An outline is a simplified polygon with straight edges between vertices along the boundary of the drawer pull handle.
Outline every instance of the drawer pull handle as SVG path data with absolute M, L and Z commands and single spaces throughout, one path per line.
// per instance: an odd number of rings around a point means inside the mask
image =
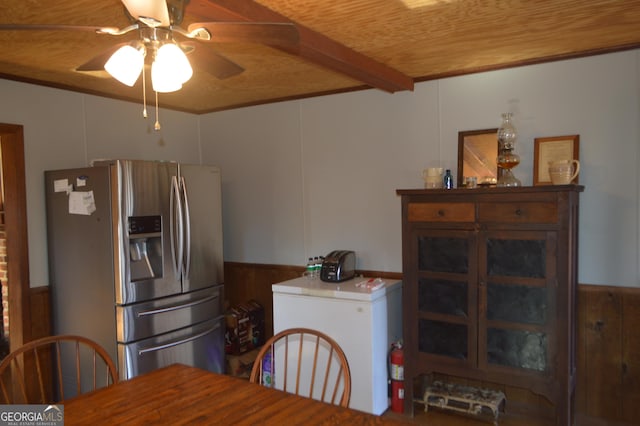
M 443 217 L 445 214 L 445 213 L 441 208 L 437 213 L 439 217 Z
M 136 316 L 140 317 L 159 314 L 174 311 L 191 307 L 214 300 L 219 297 L 218 291 L 214 294 L 201 299 L 195 300 L 184 304 L 167 307 L 145 311 L 138 312 Z
M 515 213 L 517 216 L 521 216 L 523 214 L 522 210 L 518 208 L 518 209 L 515 210 Z

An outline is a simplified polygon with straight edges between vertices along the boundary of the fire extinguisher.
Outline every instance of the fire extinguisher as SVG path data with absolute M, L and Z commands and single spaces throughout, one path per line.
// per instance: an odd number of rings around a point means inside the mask
M 390 360 L 391 399 L 391 408 L 393 412 L 400 413 L 404 413 L 404 356 L 401 342 L 396 342 L 391 345 Z

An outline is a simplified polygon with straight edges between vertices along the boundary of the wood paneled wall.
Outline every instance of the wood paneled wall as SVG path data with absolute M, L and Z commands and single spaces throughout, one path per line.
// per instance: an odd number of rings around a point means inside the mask
M 583 417 L 602 419 L 604 424 L 640 424 L 640 331 L 640 288 L 628 288 L 604 286 L 578 285 L 578 308 L 576 412 Z M 301 276 L 305 268 L 297 266 L 254 264 L 225 262 L 225 298 L 228 306 L 255 299 L 265 307 L 266 333 L 269 337 L 273 332 L 273 312 L 271 284 Z M 32 334 L 34 338 L 48 334 L 50 330 L 50 311 L 48 286 L 31 289 Z M 358 271 L 367 276 L 378 276 L 386 278 L 401 279 L 401 274 L 370 271 Z
M 593 417 L 605 418 L 614 421 L 622 421 L 640 425 L 640 331 L 640 289 L 615 287 L 581 285 L 578 292 L 577 379 L 576 406 L 577 410 Z

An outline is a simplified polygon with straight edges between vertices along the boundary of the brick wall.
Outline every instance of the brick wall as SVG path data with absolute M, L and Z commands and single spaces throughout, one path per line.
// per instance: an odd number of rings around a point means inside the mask
M 7 273 L 8 269 L 7 263 L 6 242 L 6 235 L 4 223 L 0 223 L 0 279 L 2 290 L 1 292 L 2 296 L 2 300 L 3 332 L 1 336 L 8 337 L 9 333 L 8 288 L 8 277 Z

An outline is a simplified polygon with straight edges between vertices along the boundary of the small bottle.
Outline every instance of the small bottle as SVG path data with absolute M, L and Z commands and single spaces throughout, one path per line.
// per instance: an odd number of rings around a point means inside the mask
M 314 275 L 313 273 L 314 278 L 319 278 L 321 269 L 321 263 L 319 257 L 315 256 L 314 259 L 313 264 L 314 262 Z
M 318 261 L 316 264 L 317 271 L 316 276 L 318 278 L 322 277 L 321 276 L 322 266 L 324 262 L 324 256 L 319 256 Z
M 267 387 L 274 387 L 274 364 L 271 351 L 265 353 L 262 363 L 262 384 Z
M 451 170 L 449 169 L 447 169 L 444 176 L 443 181 L 443 185 L 445 189 L 453 189 L 453 178 L 451 174 Z
M 305 276 L 310 279 L 314 278 L 315 269 L 315 265 L 312 257 L 309 257 L 306 265 L 306 269 L 304 275 Z

